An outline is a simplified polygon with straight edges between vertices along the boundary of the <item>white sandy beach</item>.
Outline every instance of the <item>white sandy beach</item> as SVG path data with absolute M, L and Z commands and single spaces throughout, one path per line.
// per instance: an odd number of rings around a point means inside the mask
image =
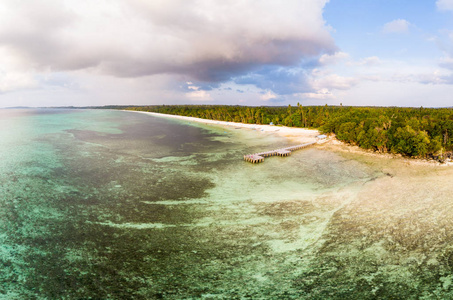
M 253 130 L 263 133 L 272 133 L 289 139 L 296 144 L 305 143 L 316 141 L 320 144 L 329 141 L 328 145 L 325 149 L 336 151 L 372 156 L 389 159 L 398 159 L 405 162 L 408 165 L 412 164 L 421 165 L 429 165 L 452 166 L 453 162 L 447 162 L 442 164 L 433 160 L 406 158 L 399 155 L 388 153 L 378 153 L 373 151 L 362 149 L 357 146 L 350 145 L 331 137 L 327 140 L 321 141 L 315 137 L 321 134 L 317 129 L 310 129 L 270 125 L 248 124 L 213 120 L 191 117 L 175 115 L 164 114 L 152 112 L 132 111 L 168 118 L 172 118 L 211 125 L 235 128 L 241 128 Z
M 254 130 L 258 132 L 269 133 L 274 133 L 280 136 L 288 138 L 296 143 L 307 143 L 312 142 L 317 140 L 316 136 L 320 135 L 320 131 L 313 129 L 308 129 L 291 127 L 270 125 L 266 125 L 250 124 L 231 122 L 213 120 L 191 117 L 175 115 L 164 114 L 152 112 L 146 112 L 138 111 L 136 112 L 147 114 L 164 117 L 184 120 L 213 125 L 218 126 L 227 126 L 233 128 L 244 128 Z

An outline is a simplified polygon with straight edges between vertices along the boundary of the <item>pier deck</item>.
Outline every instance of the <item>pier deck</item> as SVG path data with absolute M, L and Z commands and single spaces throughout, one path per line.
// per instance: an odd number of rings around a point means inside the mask
M 270 151 L 262 152 L 253 154 L 245 155 L 244 158 L 245 161 L 253 163 L 257 163 L 264 162 L 264 158 L 266 157 L 275 156 L 287 156 L 291 155 L 291 152 L 297 150 L 316 144 L 316 142 L 310 142 L 312 143 L 307 143 L 288 147 L 274 150 Z

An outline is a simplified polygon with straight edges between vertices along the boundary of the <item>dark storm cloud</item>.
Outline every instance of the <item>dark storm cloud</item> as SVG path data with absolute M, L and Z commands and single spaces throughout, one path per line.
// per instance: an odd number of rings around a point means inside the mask
M 239 83 L 247 77 L 258 86 L 266 86 L 267 80 L 276 79 L 276 89 L 284 93 L 277 85 L 286 80 L 298 79 L 293 84 L 299 84 L 300 77 L 295 77 L 277 68 L 299 66 L 301 61 L 335 50 L 335 45 L 324 25 L 322 13 L 326 0 L 290 0 L 283 2 L 275 0 L 223 1 L 196 0 L 190 1 L 175 0 L 155 1 L 126 0 L 102 1 L 31 1 L 4 1 L 0 6 L 0 47 L 7 48 L 12 57 L 7 58 L 24 68 L 31 67 L 40 70 L 48 69 L 57 71 L 90 70 L 117 77 L 137 77 L 158 74 L 175 74 L 201 82 L 213 83 L 224 82 L 234 78 Z M 277 73 L 264 75 L 265 69 Z M 203 89 L 210 89 L 208 84 Z

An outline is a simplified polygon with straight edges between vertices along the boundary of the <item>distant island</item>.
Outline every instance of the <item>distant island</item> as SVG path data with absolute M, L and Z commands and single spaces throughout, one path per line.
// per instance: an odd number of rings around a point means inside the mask
M 144 106 L 110 106 L 104 108 L 154 112 L 175 115 L 187 116 L 214 120 L 255 124 L 267 124 L 282 125 L 291 127 L 314 128 L 325 134 L 335 134 L 336 138 L 344 142 L 361 147 L 383 153 L 401 154 L 408 157 L 425 158 L 430 158 L 444 161 L 452 157 L 453 145 L 453 108 L 431 108 L 383 107 L 311 106 L 303 106 L 299 104 L 295 106 L 280 107 L 266 106 L 257 107 L 216 105 L 166 105 Z

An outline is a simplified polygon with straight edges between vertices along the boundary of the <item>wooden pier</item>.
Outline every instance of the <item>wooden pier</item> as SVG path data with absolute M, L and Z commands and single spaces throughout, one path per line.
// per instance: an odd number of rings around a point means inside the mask
M 302 144 L 284 148 L 258 153 L 246 155 L 244 156 L 244 160 L 248 162 L 254 163 L 258 163 L 263 162 L 265 157 L 276 156 L 287 156 L 291 155 L 291 152 L 297 150 L 310 146 L 316 143 L 317 142 L 312 142 L 310 143 Z

